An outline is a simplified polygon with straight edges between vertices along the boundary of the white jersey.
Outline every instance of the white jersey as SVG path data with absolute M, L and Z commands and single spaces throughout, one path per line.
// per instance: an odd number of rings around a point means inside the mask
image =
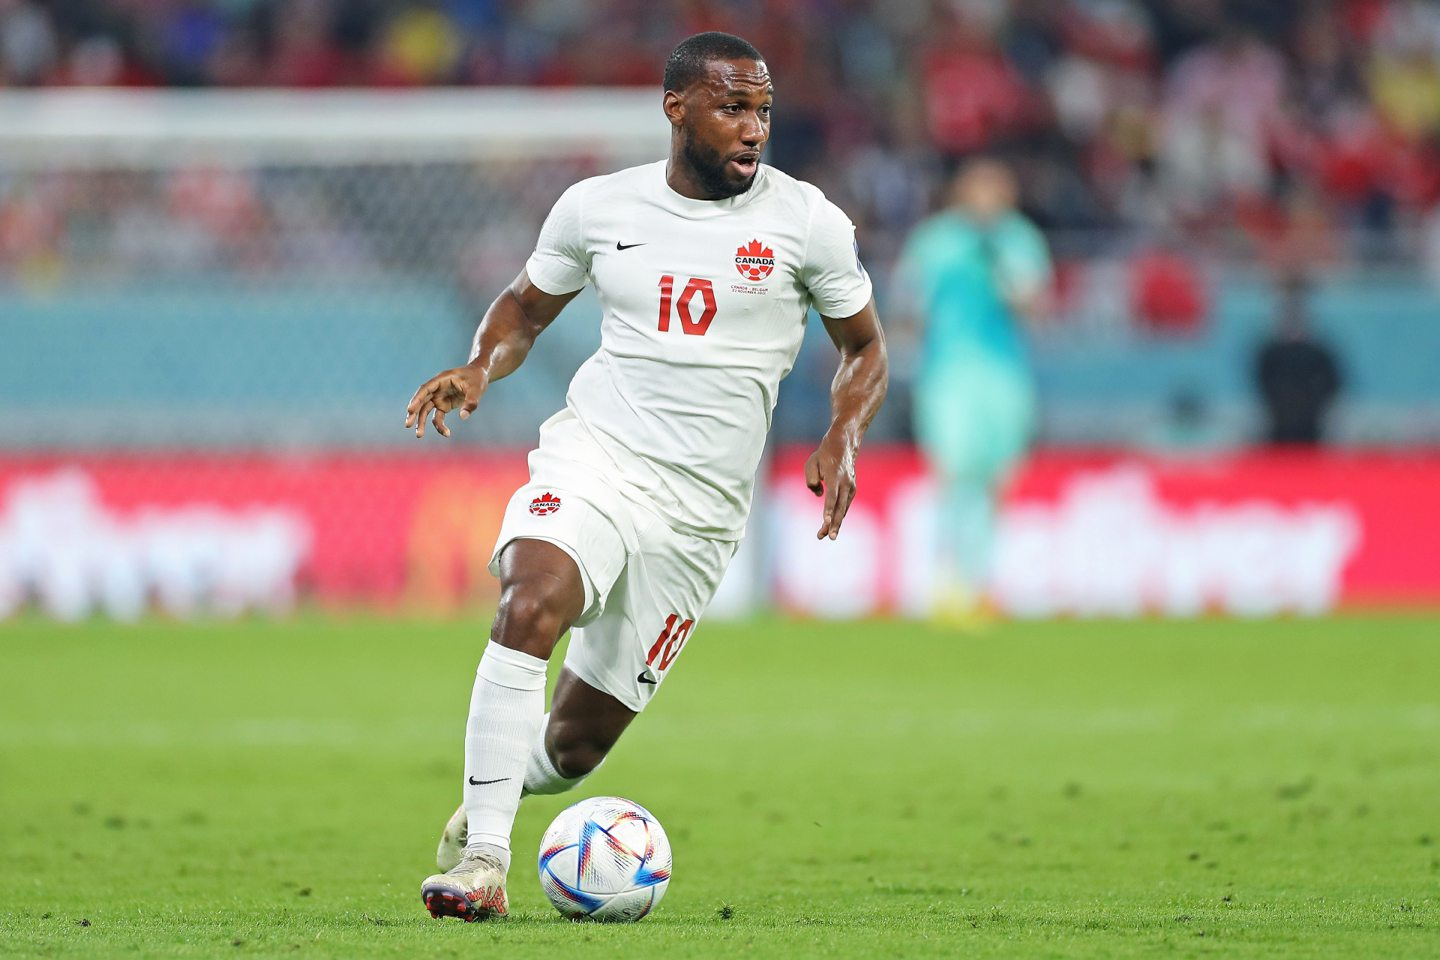
M 526 269 L 533 284 L 551 294 L 570 293 L 593 281 L 603 310 L 600 349 L 578 369 L 567 394 L 567 409 L 541 429 L 542 449 L 548 432 L 576 419 L 605 455 L 607 474 L 640 491 L 675 529 L 709 538 L 732 540 L 742 537 L 780 380 L 790 371 L 799 350 L 809 307 L 832 319 L 853 316 L 869 302 L 872 286 L 858 258 L 852 222 L 815 187 L 762 164 L 749 191 L 717 202 L 689 199 L 674 192 L 666 182 L 666 160 L 578 182 L 560 197 L 547 219 Z

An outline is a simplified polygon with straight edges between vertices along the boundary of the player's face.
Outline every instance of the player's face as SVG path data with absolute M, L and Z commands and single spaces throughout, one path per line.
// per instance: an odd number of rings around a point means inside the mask
M 720 199 L 741 194 L 750 188 L 757 173 L 762 150 L 770 134 L 773 87 L 765 62 L 753 60 L 711 61 L 706 78 L 692 85 L 684 94 L 684 117 L 681 127 L 681 146 L 683 158 L 692 169 L 701 188 L 708 199 Z
M 1018 201 L 1018 185 L 1012 172 L 1006 167 L 996 162 L 983 160 L 974 162 L 960 173 L 955 182 L 954 193 L 955 201 L 982 223 L 990 223 L 996 221 L 1015 208 Z

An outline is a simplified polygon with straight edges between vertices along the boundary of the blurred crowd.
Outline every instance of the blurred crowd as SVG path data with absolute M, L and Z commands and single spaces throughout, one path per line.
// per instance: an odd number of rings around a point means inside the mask
M 777 80 L 777 121 L 768 161 L 819 185 L 855 219 L 871 270 L 886 274 L 909 229 L 935 207 L 949 173 L 962 158 L 984 153 L 1004 159 L 1018 172 L 1024 211 L 1045 231 L 1057 257 L 1057 312 L 1082 327 L 1184 334 L 1203 328 L 1216 296 L 1211 258 L 1266 266 L 1282 282 L 1358 261 L 1421 267 L 1440 284 L 1440 2 L 1433 0 L 690 0 L 661 4 L 632 0 L 0 0 L 0 87 L 301 87 L 618 84 L 657 87 L 664 57 L 677 39 L 700 29 L 730 29 L 757 43 Z M 482 304 L 515 270 L 549 203 L 570 181 L 596 171 L 574 157 L 499 166 L 301 168 L 157 166 L 151 169 L 8 171 L 0 161 L 0 278 L 105 273 L 130 277 L 204 272 L 425 270 L 460 277 L 462 291 Z
M 985 151 L 1010 155 L 1021 167 L 1028 209 L 1045 228 L 1080 230 L 1124 224 L 1186 236 L 1238 222 L 1269 258 L 1314 262 L 1342 256 L 1334 227 L 1360 227 L 1379 241 L 1421 223 L 1440 198 L 1440 4 L 1427 0 L 695 0 L 662 4 L 627 0 L 0 0 L 0 86 L 212 86 L 657 85 L 664 56 L 677 38 L 701 29 L 726 29 L 748 37 L 764 52 L 779 83 L 775 161 L 804 175 L 817 169 L 871 226 L 903 230 L 927 209 L 939 167 L 953 157 Z
M 1018 175 L 1022 211 L 1044 230 L 1058 267 L 1050 314 L 1037 332 L 1051 344 L 1142 343 L 1213 334 L 1234 280 L 1259 272 L 1274 291 L 1321 291 L 1333 277 L 1383 278 L 1394 316 L 1428 316 L 1440 285 L 1440 0 L 672 0 L 0 0 L 0 88 L 379 88 L 630 85 L 658 91 L 664 57 L 680 37 L 708 28 L 737 32 L 760 47 L 777 81 L 776 126 L 767 161 L 820 185 L 854 220 L 871 274 L 886 279 L 908 233 L 938 206 L 951 173 L 970 156 L 999 157 Z M 227 277 L 254 289 L 358 289 L 398 277 L 456 291 L 471 314 L 514 276 L 549 205 L 568 184 L 604 168 L 603 156 L 526 156 L 477 164 L 450 156 L 428 162 L 304 162 L 291 156 L 214 164 L 153 151 L 136 163 L 26 163 L 0 153 L 0 285 L 59 292 L 155 285 L 167 278 L 191 287 Z M 1240 310 L 1282 319 L 1261 380 L 1297 370 L 1336 393 L 1342 378 L 1301 348 L 1307 300 L 1298 294 L 1271 305 L 1250 297 Z M 792 396 L 824 408 L 834 361 L 801 355 Z M 1175 386 L 1176 423 L 1206 422 L 1205 374 Z M 1077 435 L 1104 436 L 1109 406 L 1072 430 Z M 1340 319 L 1362 325 L 1373 318 L 1351 309 Z

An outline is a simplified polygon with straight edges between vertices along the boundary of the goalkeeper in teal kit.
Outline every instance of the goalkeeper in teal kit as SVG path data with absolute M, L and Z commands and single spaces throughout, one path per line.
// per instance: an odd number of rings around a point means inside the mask
M 964 167 L 954 181 L 951 206 L 918 225 L 908 239 L 900 261 L 897 289 L 922 327 L 914 397 L 915 434 L 941 486 L 937 613 L 946 618 L 968 619 L 981 611 L 990 572 L 1000 489 L 1026 450 L 1036 419 L 1036 398 L 1020 327 L 1043 312 L 1053 274 L 1046 244 L 1038 228 L 1015 209 L 1018 191 L 1012 172 L 996 161 L 978 160 Z

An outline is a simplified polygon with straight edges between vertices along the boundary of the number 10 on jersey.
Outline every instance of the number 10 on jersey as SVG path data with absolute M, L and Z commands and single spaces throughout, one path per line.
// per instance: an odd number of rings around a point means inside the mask
M 674 303 L 674 310 L 679 315 L 682 332 L 688 335 L 704 336 L 718 311 L 712 281 L 701 278 L 690 278 Z M 669 331 L 670 327 L 675 276 L 666 274 L 659 279 L 660 299 L 658 328 L 661 333 Z M 698 319 L 692 319 L 691 304 L 698 295 L 701 299 L 703 306 Z

